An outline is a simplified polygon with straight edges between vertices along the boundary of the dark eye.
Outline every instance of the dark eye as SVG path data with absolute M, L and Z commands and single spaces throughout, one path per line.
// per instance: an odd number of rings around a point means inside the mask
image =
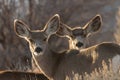
M 48 38 L 44 38 L 43 41 L 46 41 L 47 39 Z
M 79 42 L 75 45 L 79 48 L 82 47 L 84 44 L 80 42 Z

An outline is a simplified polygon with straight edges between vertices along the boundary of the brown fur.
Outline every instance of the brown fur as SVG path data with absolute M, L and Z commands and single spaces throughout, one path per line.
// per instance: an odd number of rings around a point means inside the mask
M 79 75 L 83 75 L 85 72 L 90 73 L 97 68 L 102 67 L 102 63 L 103 59 L 108 65 L 108 59 L 112 59 L 114 56 L 119 55 L 120 55 L 120 46 L 116 45 L 118 44 L 110 43 L 101 43 L 103 44 L 96 45 L 89 48 L 84 49 L 80 51 L 76 50 L 67 50 L 69 51 L 61 54 L 55 53 L 54 53 L 47 47 L 43 55 L 41 56 L 35 56 L 35 58 L 41 69 L 50 79 L 57 80 L 64 80 L 66 76 L 67 76 L 72 79 L 74 75 L 74 73 L 78 73 Z
M 49 80 L 42 74 L 32 73 L 28 72 L 24 72 L 10 71 L 0 71 L 0 80 Z

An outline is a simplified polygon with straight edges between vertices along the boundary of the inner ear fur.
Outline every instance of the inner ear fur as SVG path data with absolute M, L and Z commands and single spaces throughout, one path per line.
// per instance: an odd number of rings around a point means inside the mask
M 57 14 L 55 14 L 55 15 L 51 17 L 45 26 L 44 30 L 47 35 L 49 35 L 55 33 L 59 30 L 60 26 L 60 16 Z
M 28 37 L 29 36 L 29 32 L 30 30 L 26 24 L 22 21 L 17 19 L 15 19 L 14 22 L 14 30 L 16 34 L 20 37 L 25 38 L 23 37 Z
M 94 33 L 100 30 L 102 23 L 102 19 L 100 15 L 98 13 L 94 18 L 89 21 L 83 28 L 84 32 L 86 35 Z

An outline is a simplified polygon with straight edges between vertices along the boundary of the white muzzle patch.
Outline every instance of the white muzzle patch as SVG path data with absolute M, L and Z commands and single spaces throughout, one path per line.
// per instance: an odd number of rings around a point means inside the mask
M 34 55 L 37 56 L 43 55 L 43 52 L 37 53 L 38 52 L 34 52 Z

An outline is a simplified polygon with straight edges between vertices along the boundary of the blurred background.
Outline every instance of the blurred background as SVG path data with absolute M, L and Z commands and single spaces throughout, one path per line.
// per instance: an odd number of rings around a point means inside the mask
M 0 70 L 8 70 L 27 71 L 31 70 L 31 65 L 32 67 L 31 60 L 31 56 L 28 45 L 24 40 L 16 36 L 13 29 L 13 22 L 15 18 L 20 19 L 24 21 L 25 23 L 29 25 L 31 29 L 42 29 L 46 23 L 49 19 L 51 17 L 55 14 L 58 13 L 61 17 L 62 22 L 66 24 L 71 27 L 80 26 L 82 27 L 83 26 L 91 19 L 97 14 L 99 14 L 102 16 L 103 22 L 101 30 L 98 33 L 91 36 L 89 38 L 90 45 L 93 45 L 102 42 L 110 41 L 113 42 L 120 43 L 120 0 L 0 0 Z

